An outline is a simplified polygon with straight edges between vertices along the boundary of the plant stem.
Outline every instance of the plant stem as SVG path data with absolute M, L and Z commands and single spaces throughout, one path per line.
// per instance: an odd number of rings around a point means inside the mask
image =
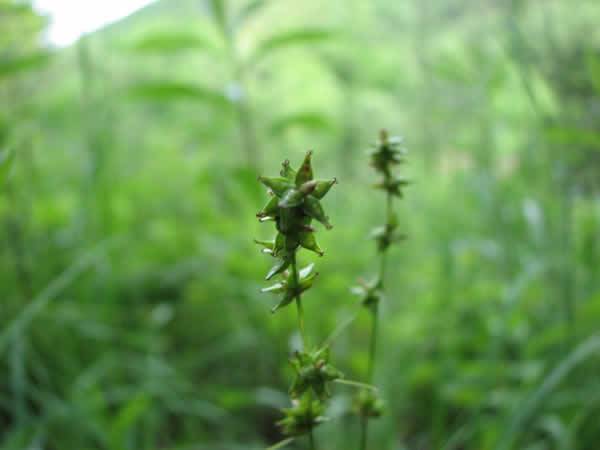
M 309 437 L 310 447 L 311 450 L 317 450 L 316 442 L 315 441 L 313 429 L 311 429 L 309 433 Z
M 305 349 L 306 347 L 306 343 L 304 327 L 304 313 L 301 300 L 301 295 L 297 293 L 295 301 L 297 308 L 298 321 L 298 325 L 300 333 L 302 344 L 302 348 Z M 296 254 L 294 251 L 291 261 L 291 266 L 293 281 L 295 286 L 297 286 L 299 282 L 299 277 L 296 258 Z
M 374 370 L 377 351 L 377 340 L 379 331 L 379 305 L 376 304 L 370 309 L 371 313 L 372 325 L 370 338 L 368 368 L 368 374 L 367 383 L 373 384 Z M 380 288 L 383 292 L 387 263 L 387 248 L 380 251 L 380 259 L 378 279 Z M 388 192 L 386 196 L 386 227 L 393 227 L 393 196 Z M 368 426 L 368 417 L 361 417 L 361 425 L 360 450 L 366 450 L 367 446 Z
M 25 230 L 21 218 L 25 215 L 18 213 L 8 217 L 6 225 L 8 242 L 8 245 L 12 251 L 17 283 L 23 302 L 28 302 L 33 298 L 32 285 L 32 273 L 30 265 L 27 262 Z M 18 200 L 11 183 L 6 183 L 6 189 L 7 197 L 12 204 L 15 211 L 17 210 Z
M 218 24 L 225 41 L 232 73 L 232 82 L 239 91 L 237 94 L 240 98 L 236 98 L 234 102 L 240 136 L 241 145 L 246 155 L 247 163 L 250 168 L 259 169 L 261 164 L 257 139 L 257 135 L 254 123 L 252 109 L 248 96 L 248 92 L 246 80 L 246 68 L 241 59 L 239 53 L 237 34 L 226 18 L 224 22 Z
M 368 372 L 368 383 L 372 383 L 373 379 L 377 347 L 377 342 L 379 310 L 378 306 L 374 306 L 372 310 L 371 309 L 372 315 L 371 322 L 372 326 L 371 331 L 369 351 Z
M 286 446 L 294 441 L 295 439 L 296 438 L 292 437 L 283 440 L 277 443 L 272 446 L 267 448 L 266 450 L 277 450 Z
M 344 385 L 351 386 L 359 388 L 366 389 L 377 392 L 378 390 L 377 388 L 371 385 L 367 384 L 339 378 L 332 381 L 336 383 Z
M 383 291 L 386 272 L 387 262 L 387 247 L 380 252 L 380 262 L 378 278 L 380 285 L 380 289 Z M 388 192 L 386 195 L 386 208 L 385 212 L 386 220 L 386 226 L 389 230 L 393 225 L 393 196 Z M 386 180 L 390 176 L 386 175 Z
M 360 449 L 365 450 L 366 448 L 367 443 L 368 427 L 368 418 L 364 417 L 361 417 L 361 424 Z
M 575 341 L 575 308 L 574 287 L 571 255 L 573 204 L 567 181 L 565 180 L 562 193 L 561 206 L 561 222 L 559 226 L 561 252 L 560 277 L 561 288 L 560 290 L 564 305 L 565 327 L 565 335 L 563 341 L 564 350 L 567 354 Z

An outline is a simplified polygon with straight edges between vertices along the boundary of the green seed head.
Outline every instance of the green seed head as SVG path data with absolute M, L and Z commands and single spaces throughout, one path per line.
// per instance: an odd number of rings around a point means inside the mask
M 290 390 L 290 394 L 293 398 L 297 398 L 312 390 L 317 397 L 322 400 L 330 396 L 329 384 L 335 380 L 343 378 L 343 374 L 329 362 L 329 350 L 324 348 L 309 352 L 297 352 L 291 360 L 291 364 L 295 372 L 295 378 Z
M 376 418 L 382 416 L 384 409 L 384 403 L 377 393 L 372 390 L 362 389 L 356 396 L 354 400 L 354 411 L 360 416 L 366 418 Z
M 367 282 L 363 280 L 359 280 L 359 285 L 351 288 L 351 292 L 359 297 L 362 305 L 366 308 L 376 310 L 378 305 L 383 298 L 382 284 L 381 279 L 377 278 L 370 282 Z
M 285 276 L 278 289 L 266 288 L 266 292 L 283 293 L 282 300 L 273 308 L 273 312 L 291 302 L 295 296 L 310 288 L 317 274 L 310 269 L 306 272 L 301 271 L 297 280 L 285 272 L 290 266 L 298 249 L 303 248 L 323 256 L 323 251 L 317 242 L 314 229 L 311 225 L 313 219 L 321 223 L 328 229 L 332 227 L 322 205 L 321 201 L 337 182 L 335 178 L 328 180 L 314 180 L 314 172 L 312 164 L 312 152 L 307 152 L 298 172 L 293 168 L 288 160 L 284 161 L 278 177 L 259 177 L 259 181 L 267 187 L 272 197 L 257 215 L 261 222 L 274 221 L 278 236 L 272 241 L 257 241 L 264 247 L 263 252 L 275 257 L 277 261 L 267 274 L 266 279 L 269 280 L 277 275 Z
M 325 407 L 320 400 L 311 398 L 313 396 L 306 394 L 299 399 L 292 401 L 292 407 L 283 410 L 284 418 L 277 422 L 285 436 L 300 436 L 308 433 L 316 427 L 327 420 L 323 415 Z
M 279 303 L 271 309 L 273 313 L 283 307 L 288 305 L 298 296 L 312 287 L 315 279 L 318 275 L 318 272 L 313 272 L 314 264 L 311 264 L 298 272 L 297 278 L 293 272 L 285 272 L 290 263 L 282 259 L 281 262 L 277 263 L 271 270 L 267 276 L 272 275 L 268 279 L 272 278 L 274 275 L 284 273 L 285 277 L 281 282 L 262 290 L 262 292 L 269 292 L 278 294 L 282 294 Z
M 386 130 L 381 130 L 379 140 L 373 145 L 373 149 L 370 154 L 371 165 L 379 172 L 388 177 L 391 174 L 392 166 L 400 164 L 404 162 L 405 150 L 401 147 L 402 139 L 398 137 L 389 137 Z

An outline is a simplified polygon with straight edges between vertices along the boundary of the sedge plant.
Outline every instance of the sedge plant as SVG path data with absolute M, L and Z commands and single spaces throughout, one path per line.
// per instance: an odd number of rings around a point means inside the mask
M 333 228 L 320 202 L 336 182 L 336 178 L 327 180 L 314 180 L 312 164 L 312 152 L 308 152 L 300 168 L 296 172 L 287 160 L 282 165 L 280 177 L 259 177 L 259 181 L 267 187 L 271 198 L 257 216 L 261 222 L 272 222 L 275 226 L 276 235 L 274 239 L 266 241 L 255 241 L 263 247 L 262 252 L 275 258 L 275 263 L 266 276 L 266 281 L 278 277 L 277 283 L 261 291 L 279 295 L 279 301 L 272 309 L 272 313 L 295 302 L 297 310 L 298 327 L 302 343 L 301 349 L 295 352 L 291 360 L 295 376 L 289 391 L 292 406 L 283 410 L 283 418 L 277 423 L 287 439 L 275 447 L 277 448 L 301 436 L 308 436 L 310 448 L 315 450 L 316 446 L 313 432 L 314 428 L 326 420 L 324 416 L 326 402 L 330 395 L 330 383 L 343 376 L 330 362 L 330 354 L 328 346 L 313 349 L 308 346 L 304 328 L 303 296 L 312 286 L 318 274 L 314 269 L 314 263 L 301 268 L 298 262 L 299 249 L 306 249 L 322 256 L 324 252 L 316 241 L 315 230 L 312 225 L 314 219 L 329 229 Z
M 395 243 L 405 238 L 398 230 L 398 224 L 397 217 L 394 211 L 394 199 L 403 197 L 403 188 L 409 183 L 405 178 L 395 175 L 393 169 L 404 162 L 405 150 L 401 147 L 402 139 L 398 137 L 390 137 L 386 130 L 381 130 L 378 141 L 373 145 L 373 149 L 370 153 L 370 163 L 381 178 L 374 187 L 385 192 L 385 223 L 372 231 L 371 236 L 375 240 L 378 259 L 378 272 L 371 281 L 361 281 L 359 286 L 353 288 L 353 292 L 360 297 L 362 305 L 368 310 L 371 317 L 371 324 L 366 384 L 372 385 L 376 359 L 380 309 L 380 304 L 384 297 L 384 290 L 386 279 L 386 266 L 388 250 Z M 384 405 L 376 390 L 370 389 L 361 389 L 355 400 L 355 410 L 360 419 L 360 450 L 366 450 L 367 446 L 369 420 L 381 416 Z

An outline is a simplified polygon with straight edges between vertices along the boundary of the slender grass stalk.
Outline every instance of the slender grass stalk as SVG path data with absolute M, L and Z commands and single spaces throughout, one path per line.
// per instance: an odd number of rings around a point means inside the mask
M 283 410 L 284 418 L 278 422 L 288 439 L 276 444 L 274 448 L 286 445 L 293 438 L 306 435 L 311 449 L 317 450 L 314 428 L 324 421 L 325 401 L 329 396 L 328 384 L 342 377 L 340 372 L 328 362 L 329 356 L 329 346 L 309 350 L 305 331 L 304 314 L 301 294 L 311 288 L 317 275 L 313 270 L 314 264 L 298 269 L 297 252 L 302 248 L 312 251 L 322 256 L 323 252 L 317 243 L 314 235 L 315 229 L 310 225 L 313 219 L 320 221 L 327 229 L 331 228 L 328 218 L 325 214 L 320 201 L 335 183 L 335 179 L 319 181 L 314 179 L 311 159 L 313 153 L 308 151 L 300 168 L 296 171 L 290 166 L 289 161 L 284 161 L 279 177 L 258 177 L 260 181 L 270 190 L 271 199 L 257 215 L 261 222 L 272 221 L 276 224 L 277 235 L 272 241 L 255 241 L 264 247 L 263 252 L 274 257 L 277 261 L 266 276 L 267 281 L 278 275 L 281 281 L 261 291 L 282 295 L 281 300 L 272 310 L 273 313 L 295 301 L 297 311 L 298 326 L 302 342 L 301 350 L 295 352 L 291 362 L 296 374 L 290 389 L 292 407 Z
M 368 371 L 368 375 L 367 379 L 370 384 L 373 381 L 374 371 L 377 349 L 377 342 L 379 323 L 379 307 L 374 307 L 371 313 L 371 326 L 372 324 L 370 339 L 369 352 Z
M 110 238 L 99 243 L 72 263 L 67 269 L 51 282 L 24 307 L 17 317 L 5 326 L 0 333 L 0 357 L 12 338 L 25 330 L 32 322 L 47 306 L 52 301 L 78 278 L 82 274 L 98 261 L 105 251 L 106 251 L 118 242 L 118 238 Z
M 254 124 L 253 109 L 250 101 L 248 98 L 248 91 L 246 77 L 246 67 L 240 55 L 239 47 L 240 45 L 235 28 L 232 22 L 227 2 L 220 0 L 212 0 L 215 16 L 215 21 L 224 41 L 229 61 L 233 87 L 236 91 L 234 103 L 238 127 L 240 135 L 240 143 L 244 151 L 249 167 L 259 169 L 261 165 L 256 129 Z
M 317 450 L 317 447 L 314 436 L 314 432 L 312 428 L 309 433 L 309 438 L 310 446 L 311 450 Z
M 579 344 L 565 357 L 546 375 L 507 418 L 507 422 L 503 429 L 504 431 L 501 438 L 496 442 L 495 450 L 508 450 L 514 448 L 531 418 L 550 397 L 550 395 L 560 384 L 575 368 L 584 363 L 591 360 L 595 356 L 600 355 L 600 335 L 596 334 L 591 336 Z
M 339 384 L 351 386 L 363 389 L 366 389 L 371 390 L 375 392 L 378 392 L 378 390 L 375 386 L 364 383 L 349 380 L 341 379 L 337 379 L 332 382 Z
M 277 450 L 286 446 L 292 443 L 295 439 L 295 438 L 291 437 L 293 438 L 288 438 L 281 441 L 272 446 L 269 447 L 265 450 Z
M 254 123 L 253 110 L 248 94 L 248 84 L 246 80 L 246 72 L 238 54 L 238 43 L 232 39 L 228 39 L 230 54 L 230 58 L 232 62 L 234 78 L 233 81 L 240 92 L 240 96 L 235 103 L 236 114 L 240 131 L 241 143 L 244 149 L 249 166 L 259 169 L 261 165 L 261 160 L 256 130 Z
M 369 311 L 371 320 L 367 372 L 367 383 L 372 386 L 375 374 L 379 329 L 380 303 L 384 295 L 384 287 L 386 283 L 387 254 L 391 244 L 403 238 L 397 231 L 397 222 L 393 209 L 393 198 L 402 196 L 402 188 L 408 183 L 404 178 L 396 177 L 392 172 L 392 167 L 403 162 L 403 151 L 399 147 L 401 140 L 397 138 L 390 138 L 383 129 L 371 155 L 371 164 L 382 176 L 382 180 L 375 186 L 385 191 L 385 224 L 373 231 L 372 236 L 376 241 L 378 254 L 378 272 L 374 281 L 355 288 L 354 292 L 362 296 L 362 303 Z M 360 419 L 360 433 L 359 446 L 360 450 L 366 450 L 368 443 L 368 431 L 369 419 L 380 416 L 382 412 L 382 401 L 377 397 L 376 392 L 363 389 L 357 399 L 357 408 Z
M 321 348 L 328 348 L 332 345 L 336 338 L 340 336 L 357 318 L 357 314 L 353 314 L 352 316 L 348 318 L 337 326 L 323 342 Z
M 360 441 L 359 448 L 362 449 L 366 449 L 367 445 L 368 437 L 368 418 L 361 415 L 360 420 Z

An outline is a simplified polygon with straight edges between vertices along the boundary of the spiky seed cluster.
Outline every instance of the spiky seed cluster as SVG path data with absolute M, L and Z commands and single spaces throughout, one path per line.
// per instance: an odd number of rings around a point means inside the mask
M 375 418 L 380 417 L 383 413 L 384 407 L 384 403 L 377 393 L 371 390 L 363 389 L 359 393 L 355 398 L 354 405 L 354 409 L 359 416 L 367 418 Z
M 279 177 L 259 177 L 259 181 L 267 187 L 272 198 L 257 215 L 261 222 L 275 221 L 277 235 L 272 241 L 255 241 L 264 247 L 263 252 L 272 256 L 277 260 L 266 276 L 267 281 L 279 274 L 283 275 L 281 281 L 262 290 L 281 295 L 281 301 L 271 310 L 274 312 L 290 303 L 297 297 L 312 286 L 317 273 L 313 271 L 313 265 L 308 266 L 296 273 L 286 271 L 294 261 L 297 250 L 301 247 L 323 256 L 323 252 L 315 238 L 315 229 L 310 225 L 314 218 L 328 229 L 333 228 L 320 202 L 336 182 L 336 178 L 328 180 L 315 180 L 312 165 L 312 152 L 307 152 L 299 171 L 294 170 L 288 160 L 284 161 Z
M 401 164 L 405 162 L 404 158 L 406 151 L 401 147 L 403 140 L 401 137 L 395 136 L 390 137 L 386 130 L 381 130 L 379 134 L 379 140 L 372 145 L 373 150 L 369 154 L 371 164 L 375 170 L 381 173 L 386 177 L 377 187 L 394 192 L 398 196 L 402 196 L 402 193 L 396 190 L 394 186 L 402 186 L 405 179 L 394 177 L 392 173 L 393 166 Z M 391 188 L 385 187 L 390 186 Z
M 338 379 L 343 378 L 343 374 L 329 362 L 330 353 L 328 348 L 324 348 L 309 352 L 296 352 L 291 361 L 292 366 L 295 372 L 295 377 L 292 385 L 290 389 L 290 394 L 294 399 L 312 390 L 317 397 L 322 400 L 330 396 L 328 384 Z
M 277 422 L 286 436 L 299 436 L 307 433 L 320 424 L 327 420 L 323 415 L 325 408 L 322 402 L 317 399 L 313 399 L 310 395 L 306 395 L 298 400 L 293 400 L 291 408 L 284 409 L 284 418 Z
M 374 310 L 382 299 L 383 298 L 382 285 L 380 278 L 378 277 L 371 281 L 359 280 L 359 285 L 351 288 L 351 292 L 360 297 L 362 305 L 369 309 Z
M 285 271 L 280 281 L 268 287 L 261 290 L 261 292 L 266 293 L 281 294 L 282 297 L 278 304 L 273 307 L 271 311 L 274 313 L 280 308 L 288 305 L 299 295 L 300 295 L 311 287 L 318 273 L 313 271 L 314 267 L 314 264 L 310 264 L 298 272 L 297 279 L 295 274 L 289 271 Z
M 398 231 L 398 222 L 395 214 L 391 207 L 391 202 L 394 197 L 403 197 L 403 190 L 410 182 L 403 177 L 399 177 L 393 174 L 393 167 L 405 163 L 406 150 L 401 147 L 402 141 L 400 137 L 389 137 L 386 130 L 381 130 L 379 140 L 373 144 L 372 149 L 369 154 L 371 166 L 381 175 L 382 180 L 375 184 L 375 188 L 383 190 L 387 193 L 388 203 L 386 223 L 373 229 L 370 234 L 370 238 L 375 239 L 377 250 L 380 254 L 384 254 L 391 245 L 406 238 L 406 236 Z M 363 305 L 370 309 L 376 309 L 379 302 L 383 297 L 382 287 L 383 281 L 380 275 L 370 282 L 361 282 L 359 286 L 352 288 L 352 292 L 360 297 Z
M 381 130 L 379 140 L 373 145 L 373 149 L 370 153 L 370 162 L 376 171 L 381 174 L 382 178 L 374 187 L 385 191 L 388 195 L 390 199 L 394 197 L 403 197 L 403 189 L 410 183 L 406 178 L 394 175 L 392 171 L 394 166 L 404 163 L 406 151 L 401 146 L 403 140 L 399 137 L 388 137 L 386 130 Z M 397 232 L 398 223 L 396 217 L 392 211 L 388 211 L 387 221 L 385 225 L 376 228 L 371 232 L 371 237 L 376 240 L 378 249 L 381 252 L 385 251 L 391 244 L 405 238 L 405 236 Z

